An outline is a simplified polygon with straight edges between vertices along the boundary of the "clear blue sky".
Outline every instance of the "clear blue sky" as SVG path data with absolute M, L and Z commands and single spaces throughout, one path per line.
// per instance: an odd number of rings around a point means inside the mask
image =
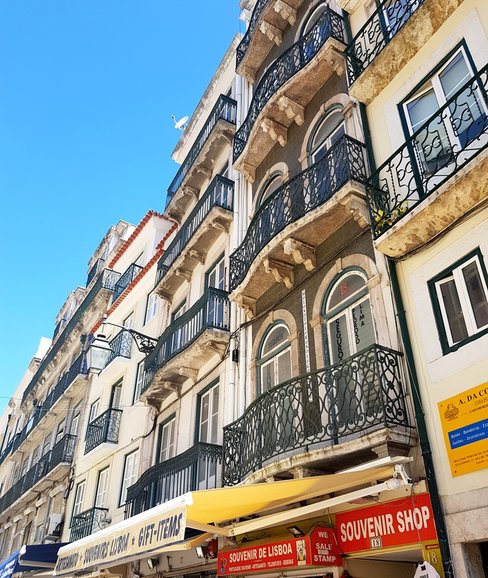
M 87 262 L 108 228 L 121 218 L 136 224 L 149 209 L 163 210 L 166 190 L 178 167 L 170 157 L 180 133 L 174 129 L 170 114 L 180 117 L 191 114 L 235 34 L 244 28 L 239 19 L 239 0 L 15 0 L 0 1 L 0 191 L 2 224 L 0 301 L 2 325 L 0 333 L 0 413 L 19 382 L 42 336 L 51 337 L 57 312 L 71 290 L 85 283 Z

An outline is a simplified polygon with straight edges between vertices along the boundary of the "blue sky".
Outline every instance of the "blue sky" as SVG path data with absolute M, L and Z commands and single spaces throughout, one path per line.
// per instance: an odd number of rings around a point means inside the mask
M 166 189 L 178 169 L 170 156 L 180 133 L 172 126 L 171 113 L 178 118 L 192 113 L 236 32 L 244 30 L 239 18 L 239 0 L 3 0 L 0 4 L 0 189 L 2 225 L 0 303 L 3 329 L 0 333 L 0 413 L 20 380 L 43 335 L 51 337 L 56 314 L 71 290 L 85 283 L 88 260 L 109 227 L 121 218 L 136 224 L 149 209 L 163 211 Z

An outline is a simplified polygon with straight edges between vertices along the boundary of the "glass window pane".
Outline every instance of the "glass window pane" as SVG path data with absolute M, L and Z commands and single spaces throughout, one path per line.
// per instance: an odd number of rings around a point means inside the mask
M 375 342 L 371 310 L 369 298 L 358 305 L 351 308 L 351 313 L 353 326 L 352 330 L 354 334 L 355 348 L 357 352 L 371 345 Z
M 468 81 L 470 74 L 462 53 L 459 53 L 453 60 L 444 70 L 439 76 L 440 81 L 445 95 L 447 99 L 463 85 Z
M 472 262 L 462 269 L 462 270 L 474 317 L 478 329 L 488 325 L 488 302 L 487 297 L 476 262 Z
M 468 337 L 468 333 L 457 289 L 453 278 L 452 278 L 441 283 L 440 288 L 442 298 L 453 342 L 455 343 Z
M 262 366 L 261 373 L 261 386 L 263 392 L 268 390 L 274 386 L 273 359 Z
M 342 280 L 334 289 L 329 298 L 328 309 L 332 308 L 351 297 L 355 293 L 365 286 L 365 281 L 360 275 L 352 274 Z
M 332 364 L 340 362 L 351 355 L 347 330 L 347 322 L 346 315 L 344 314 L 329 322 L 329 332 L 331 360 Z
M 266 338 L 265 342 L 263 346 L 262 354 L 263 356 L 287 342 L 289 338 L 289 333 L 287 327 L 283 325 L 279 325 L 271 331 Z
M 434 114 L 438 111 L 439 107 L 438 101 L 433 89 L 432 88 L 406 105 L 412 128 L 412 132 L 414 132 Z
M 289 349 L 279 355 L 277 359 L 278 369 L 278 378 L 277 383 L 282 383 L 290 379 L 291 379 L 291 353 Z

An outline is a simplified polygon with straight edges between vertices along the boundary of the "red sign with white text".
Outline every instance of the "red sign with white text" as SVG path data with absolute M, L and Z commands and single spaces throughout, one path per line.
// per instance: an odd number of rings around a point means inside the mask
M 402 545 L 415 542 L 423 542 L 437 539 L 432 507 L 429 494 L 426 493 L 374 506 L 336 514 L 336 522 L 337 538 L 342 552 L 347 553 L 358 551 Z
M 244 574 L 277 570 L 282 570 L 287 568 L 305 566 L 337 566 L 342 565 L 341 557 L 334 530 L 330 528 L 316 527 L 309 535 L 298 538 L 293 538 L 276 542 L 272 542 L 218 553 L 217 570 L 217 575 Z

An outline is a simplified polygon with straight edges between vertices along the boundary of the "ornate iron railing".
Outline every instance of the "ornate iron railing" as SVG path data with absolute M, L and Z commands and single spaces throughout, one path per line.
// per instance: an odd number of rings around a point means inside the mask
M 66 391 L 78 375 L 88 375 L 88 369 L 86 365 L 86 358 L 83 351 L 74 361 L 67 372 L 62 375 L 55 386 L 43 402 L 37 406 L 33 414 L 24 428 L 13 438 L 11 450 L 15 451 L 31 433 L 59 399 Z M 3 461 L 0 457 L 0 463 Z
M 187 348 L 207 329 L 217 329 L 229 331 L 229 307 L 228 292 L 210 287 L 206 292 L 191 308 L 172 323 L 161 335 L 155 348 L 147 357 L 145 361 L 145 374 L 142 392 L 148 388 L 155 374 L 163 365 L 180 352 Z
M 87 277 L 86 286 L 88 286 L 91 282 L 98 274 L 103 268 L 105 263 L 105 259 L 100 258 L 96 260 L 96 261 L 90 270 Z
M 243 281 L 252 263 L 263 248 L 281 231 L 327 201 L 342 187 L 351 180 L 362 182 L 366 181 L 365 148 L 363 144 L 348 136 L 344 136 L 331 147 L 323 159 L 300 173 L 275 191 L 261 205 L 250 223 L 245 237 L 242 243 L 230 256 L 230 286 L 231 292 Z
M 115 284 L 113 296 L 113 301 L 117 300 L 118 298 L 129 285 L 136 277 L 143 268 L 143 267 L 133 263 L 127 269 L 120 277 L 116 284 Z
M 238 68 L 244 57 L 249 47 L 257 25 L 259 24 L 261 15 L 264 9 L 271 0 L 257 0 L 252 13 L 246 32 L 236 50 L 236 69 Z
M 106 365 L 107 366 L 115 359 L 118 357 L 130 358 L 133 339 L 132 335 L 126 330 L 121 330 L 110 342 L 111 352 L 107 360 Z
M 215 104 L 204 126 L 197 137 L 194 143 L 179 169 L 176 175 L 171 183 L 167 192 L 166 207 L 178 189 L 200 153 L 208 138 L 220 119 L 235 125 L 236 121 L 236 115 L 237 105 L 236 101 L 226 96 L 221 94 Z
M 442 185 L 488 146 L 488 66 L 486 66 L 452 95 L 443 106 L 410 136 L 404 144 L 386 160 L 368 180 L 367 187 L 372 226 L 376 238 L 387 230 Z
M 110 408 L 98 416 L 91 422 L 88 424 L 85 441 L 85 454 L 91 451 L 103 443 L 118 443 L 118 438 L 122 414 L 122 410 L 118 409 Z
M 72 517 L 71 524 L 70 541 L 80 540 L 81 539 L 104 528 L 109 510 L 105 508 L 94 507 Z
M 345 34 L 343 18 L 327 6 L 324 13 L 314 26 L 298 41 L 273 62 L 261 79 L 256 87 L 246 118 L 234 136 L 233 154 L 234 162 L 238 159 L 246 146 L 253 127 L 259 115 L 269 100 L 277 91 L 281 87 L 308 64 L 316 55 L 328 39 L 332 37 L 344 43 Z
M 404 397 L 405 393 L 402 383 L 400 353 L 378 345 L 373 345 L 342 362 L 288 381 L 275 387 L 263 394 L 252 403 L 238 420 L 224 427 L 223 442 L 223 485 L 231 485 L 241 482 L 246 475 L 260 468 L 269 460 L 292 451 L 309 451 L 315 444 L 332 445 L 341 443 L 349 436 L 359 436 L 379 427 L 409 426 Z
M 182 252 L 193 236 L 200 227 L 211 210 L 215 207 L 220 207 L 227 210 L 232 211 L 233 207 L 233 202 L 234 182 L 218 174 L 213 180 L 184 223 L 158 262 L 156 277 L 156 285 L 159 283 L 175 260 Z
M 47 354 L 43 359 L 34 375 L 23 393 L 22 402 L 23 403 L 39 381 L 47 367 L 52 361 L 61 348 L 65 341 L 67 336 L 71 333 L 76 326 L 78 322 L 99 293 L 102 289 L 113 291 L 116 283 L 121 273 L 106 269 L 94 284 L 61 333 Z
M 346 54 L 349 86 L 358 78 L 393 38 L 425 0 L 384 0 L 378 8 L 366 22 L 353 39 L 346 49 Z
M 40 480 L 52 471 L 58 465 L 64 463 L 72 463 L 76 441 L 76 436 L 66 435 L 50 450 L 18 480 L 12 486 L 4 495 L 0 497 L 0 512 L 4 511 L 14 503 Z
M 199 442 L 182 454 L 157 464 L 145 471 L 136 483 L 128 488 L 127 495 L 125 516 L 128 518 L 178 496 L 190 491 L 219 487 L 221 479 L 222 446 Z

